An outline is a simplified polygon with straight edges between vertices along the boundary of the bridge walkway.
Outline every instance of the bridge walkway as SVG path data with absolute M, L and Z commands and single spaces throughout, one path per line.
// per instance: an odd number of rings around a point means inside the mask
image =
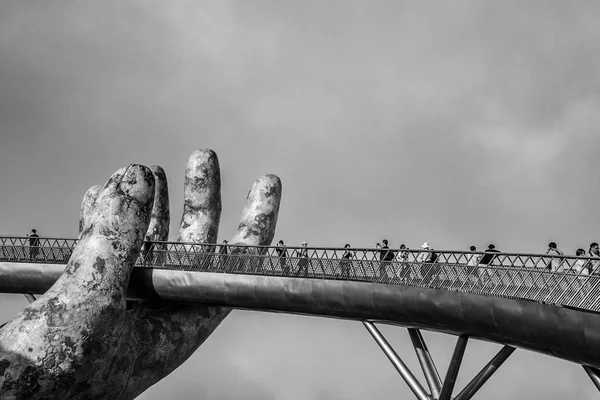
M 475 338 L 503 344 L 503 348 L 454 399 L 467 400 L 473 396 L 517 347 L 547 354 L 582 365 L 594 384 L 600 389 L 600 273 L 596 258 L 536 254 L 486 253 L 435 250 L 436 258 L 432 263 L 430 252 L 419 250 L 394 251 L 394 259 L 381 261 L 382 253 L 376 249 L 306 248 L 287 247 L 283 253 L 281 248 L 193 243 L 154 242 L 145 244 L 132 274 L 128 295 L 132 299 L 158 298 L 167 301 L 218 305 L 235 308 L 313 315 L 361 320 L 419 400 L 450 399 L 468 339 Z M 77 242 L 73 239 L 41 239 L 36 246 L 30 246 L 28 238 L 2 237 L 0 241 L 0 293 L 44 293 L 61 274 Z M 374 325 L 378 321 L 407 327 L 430 391 L 422 386 Z M 420 333 L 420 328 L 459 336 L 446 378 L 441 380 Z

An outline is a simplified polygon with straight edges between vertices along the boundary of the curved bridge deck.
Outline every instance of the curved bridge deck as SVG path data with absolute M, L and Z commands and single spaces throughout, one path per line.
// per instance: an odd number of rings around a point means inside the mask
M 438 251 L 435 263 L 419 262 L 427 257 L 422 251 L 407 250 L 390 261 L 380 262 L 381 251 L 373 249 L 351 249 L 351 258 L 343 258 L 347 250 L 326 248 L 287 248 L 283 258 L 274 247 L 226 246 L 227 254 L 220 254 L 221 245 L 155 242 L 145 244 L 132 276 L 129 292 L 130 298 L 158 298 L 169 301 L 210 304 L 239 308 L 388 322 L 407 326 L 476 337 L 549 354 L 584 365 L 600 366 L 600 276 L 587 274 L 588 270 L 595 271 L 598 259 L 525 254 L 492 254 L 489 264 L 468 265 L 471 258 L 485 253 Z M 38 246 L 29 246 L 28 238 L 0 238 L 0 293 L 44 293 L 58 277 L 77 242 L 71 239 L 41 239 Z M 545 269 L 549 265 L 563 273 Z
M 350 281 L 437 289 L 539 302 L 600 313 L 600 258 L 511 253 L 491 253 L 434 250 L 438 259 L 433 263 L 419 261 L 427 251 L 417 250 L 406 250 L 400 254 L 397 249 L 391 249 L 395 254 L 394 261 L 380 261 L 380 249 L 350 249 L 351 258 L 344 258 L 345 248 L 314 248 L 286 247 L 285 257 L 279 256 L 277 247 L 246 246 L 165 242 L 147 242 L 136 263 L 137 267 L 146 268 L 204 272 Z M 18 237 L 0 237 L 0 262 L 43 264 L 66 264 L 77 243 L 76 239 L 41 239 L 38 246 L 30 247 L 28 238 Z M 488 264 L 468 265 L 472 257 L 486 257 L 486 253 L 490 259 Z M 218 253 L 223 248 L 227 248 L 227 254 Z M 0 292 L 7 289 L 0 285 Z

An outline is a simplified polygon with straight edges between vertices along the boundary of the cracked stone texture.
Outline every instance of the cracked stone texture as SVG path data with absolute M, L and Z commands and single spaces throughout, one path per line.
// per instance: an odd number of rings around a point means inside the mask
M 133 264 L 147 235 L 165 240 L 169 226 L 166 176 L 160 167 L 147 168 L 139 165 L 132 165 L 116 172 L 98 193 L 96 201 L 84 200 L 82 204 L 82 229 L 80 240 L 63 274 L 52 288 L 0 329 L 0 399 L 132 399 L 177 368 L 204 342 L 229 313 L 229 309 L 142 302 L 127 310 L 125 294 Z M 216 154 L 211 150 L 200 150 L 193 153 L 186 168 L 184 213 L 178 240 L 216 243 L 220 213 L 220 173 Z M 234 237 L 237 243 L 269 245 L 274 234 L 281 195 L 281 183 L 277 177 L 271 175 L 258 179 L 248 196 L 238 231 Z M 91 188 L 85 197 L 94 197 Z
M 79 231 L 80 235 L 83 230 L 85 220 L 93 209 L 97 198 L 102 188 L 102 185 L 96 185 L 89 188 L 86 192 L 82 201 L 80 210 Z
M 155 189 L 154 202 L 151 216 L 151 220 L 145 237 L 145 241 L 167 241 L 169 234 L 170 213 L 169 206 L 168 184 L 165 172 L 162 167 L 155 165 L 149 167 L 155 177 Z

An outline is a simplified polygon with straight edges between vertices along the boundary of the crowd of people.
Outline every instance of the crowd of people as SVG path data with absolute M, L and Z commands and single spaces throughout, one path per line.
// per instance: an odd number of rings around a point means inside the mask
M 569 256 L 560 250 L 556 242 L 550 242 L 544 255 L 552 256 L 547 258 L 541 257 L 540 259 L 543 265 L 535 265 L 549 271 L 569 273 L 580 275 L 600 275 L 600 248 L 597 242 L 592 242 L 587 251 L 581 247 L 577 249 L 574 256 Z M 401 244 L 397 249 L 390 248 L 388 240 L 384 238 L 381 243 L 376 242 L 373 251 L 379 262 L 379 275 L 385 278 L 392 267 L 394 261 L 400 262 L 402 266 L 406 263 L 413 263 L 433 265 L 439 263 L 439 253 L 433 249 L 428 242 L 424 242 L 419 249 L 409 249 L 405 244 Z M 304 241 L 299 248 L 288 249 L 283 240 L 279 240 L 276 246 L 276 253 L 278 257 L 281 271 L 286 275 L 308 276 L 309 268 L 309 258 L 308 243 Z M 470 246 L 468 251 L 464 251 L 462 259 L 454 262 L 467 265 L 467 273 L 476 276 L 477 266 L 493 266 L 496 258 L 500 252 L 493 244 L 489 244 L 484 252 L 478 252 L 475 245 Z M 351 267 L 351 261 L 356 258 L 356 250 L 347 243 L 339 260 L 339 270 L 342 276 L 349 276 Z M 40 238 L 34 228 L 28 236 L 30 259 L 36 259 L 40 251 Z M 228 254 L 228 241 L 224 240 L 218 251 L 222 258 Z M 401 269 L 398 273 L 401 278 L 407 273 Z M 287 262 L 291 257 L 296 262 Z M 144 253 L 149 251 L 144 247 Z
M 540 259 L 543 265 L 535 265 L 549 271 L 569 273 L 580 275 L 600 275 L 600 248 L 597 242 L 591 242 L 588 252 L 582 248 L 577 249 L 574 256 L 566 256 L 558 247 L 557 242 L 550 242 L 544 255 L 552 256 Z M 418 250 L 410 249 L 402 243 L 397 250 L 389 247 L 388 239 L 383 239 L 381 243 L 376 242 L 374 251 L 379 259 L 379 273 L 381 277 L 386 277 L 394 261 L 405 263 L 410 262 L 424 264 L 438 264 L 439 254 L 432 248 L 428 242 L 424 242 Z M 477 266 L 494 266 L 494 261 L 501 252 L 493 244 L 489 244 L 484 252 L 478 252 L 477 247 L 473 245 L 464 254 L 463 260 L 456 262 L 468 265 L 467 274 L 477 276 Z M 283 240 L 279 240 L 276 246 L 276 251 L 282 271 L 286 274 L 290 274 L 290 265 L 286 261 L 288 257 L 298 258 L 298 265 L 297 274 L 306 276 L 308 272 L 308 259 L 307 242 L 302 242 L 302 247 L 298 249 L 294 248 L 291 255 Z M 352 259 L 356 258 L 356 250 L 353 250 L 350 244 L 345 244 L 343 253 L 339 262 L 340 271 L 342 276 L 348 276 Z M 407 273 L 402 269 L 399 273 L 401 279 Z M 413 259 L 409 260 L 409 253 L 413 253 Z M 565 257 L 569 257 L 569 261 L 566 261 Z

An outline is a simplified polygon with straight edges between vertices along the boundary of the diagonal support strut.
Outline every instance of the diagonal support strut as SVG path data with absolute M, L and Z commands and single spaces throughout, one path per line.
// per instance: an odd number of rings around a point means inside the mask
M 468 342 L 469 335 L 463 334 L 458 337 L 446 376 L 442 384 L 434 362 L 419 329 L 413 328 L 408 328 L 411 340 L 428 385 L 431 390 L 431 394 L 427 393 L 423 387 L 373 323 L 368 321 L 362 321 L 366 328 L 408 385 L 418 400 L 470 400 L 493 375 L 510 356 L 515 351 L 514 347 L 506 345 L 499 351 L 462 390 L 456 397 L 452 397 L 456 381 Z M 600 391 L 600 370 L 589 366 L 583 366 L 595 385 Z
M 372 322 L 362 320 L 363 324 L 386 355 L 390 361 L 400 374 L 416 397 L 420 400 L 430 400 L 429 396 L 425 391 L 423 387 L 394 350 L 392 348 L 382 334 Z
M 465 387 L 455 398 L 455 400 L 470 400 L 475 394 L 487 381 L 500 367 L 507 359 L 514 352 L 515 348 L 511 346 L 505 345 L 482 369 Z
M 34 302 L 35 300 L 36 302 L 36 299 L 34 295 L 30 294 L 24 294 L 24 295 L 29 302 L 30 303 Z
M 597 369 L 593 367 L 587 366 L 583 366 L 583 368 L 590 378 L 595 386 L 600 392 L 600 370 Z
M 419 329 L 413 328 L 407 328 L 419 362 L 426 380 L 431 392 L 432 397 L 435 399 L 439 398 L 442 387 L 442 383 L 434 362 L 426 345 L 423 337 Z
M 439 400 L 450 400 L 456 381 L 458 374 L 466 348 L 468 341 L 468 335 L 460 335 L 457 340 L 453 355 L 445 378 L 439 398 Z

